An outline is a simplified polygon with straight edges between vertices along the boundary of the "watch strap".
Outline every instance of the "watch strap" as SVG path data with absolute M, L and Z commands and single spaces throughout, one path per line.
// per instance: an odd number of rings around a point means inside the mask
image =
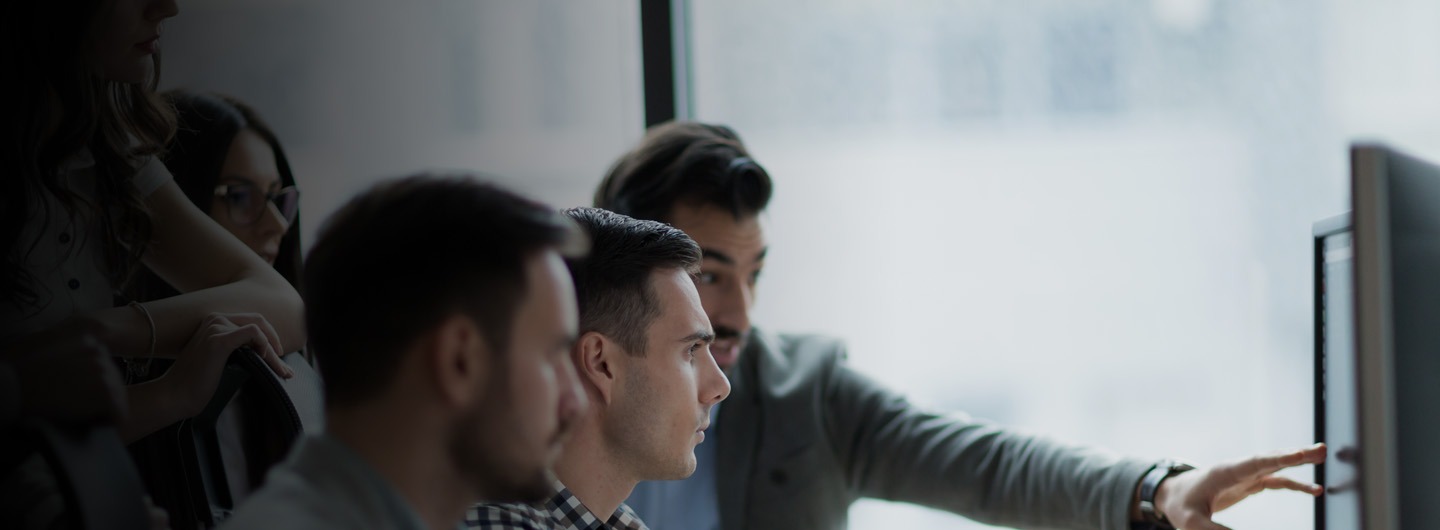
M 1148 472 L 1141 480 L 1140 489 L 1139 510 L 1144 522 L 1160 529 L 1171 529 L 1175 528 L 1159 510 L 1155 502 L 1155 498 L 1161 483 L 1165 480 L 1180 473 L 1195 469 L 1193 466 L 1174 460 L 1166 460 L 1159 463 Z

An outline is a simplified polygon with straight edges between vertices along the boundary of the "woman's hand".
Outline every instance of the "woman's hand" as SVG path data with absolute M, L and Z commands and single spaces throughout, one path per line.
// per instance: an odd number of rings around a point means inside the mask
M 224 314 L 214 313 L 205 318 L 184 348 L 176 361 L 161 380 L 167 393 L 178 407 L 179 419 L 191 417 L 200 413 L 213 397 L 227 361 L 235 350 L 247 346 L 259 354 L 283 378 L 294 374 L 279 358 L 274 345 L 274 331 L 261 315 L 255 314 Z
M 283 352 L 279 336 L 275 329 L 260 313 L 228 313 L 211 315 L 221 317 L 229 321 L 233 325 L 241 327 L 248 325 L 256 325 L 266 338 L 268 348 L 253 348 L 278 376 L 288 379 L 294 376 L 294 372 L 281 358 Z M 206 323 L 202 322 L 202 326 Z

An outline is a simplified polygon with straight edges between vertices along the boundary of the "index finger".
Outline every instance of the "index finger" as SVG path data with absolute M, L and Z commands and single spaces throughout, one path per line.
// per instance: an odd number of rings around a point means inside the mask
M 271 345 L 275 360 L 280 364 L 283 369 L 276 372 L 288 377 L 294 374 L 290 368 L 279 359 L 287 352 L 283 351 L 283 347 L 279 338 L 278 333 L 263 315 L 257 315 L 258 319 L 257 323 L 262 331 L 266 336 Z
M 1236 464 L 1237 469 L 1248 476 L 1268 475 L 1287 468 L 1307 464 L 1317 464 L 1325 461 L 1326 451 L 1326 446 L 1322 443 L 1306 448 L 1282 453 L 1274 455 L 1257 457 Z
M 257 319 L 249 325 L 258 328 L 265 341 L 266 347 L 257 351 L 262 360 L 281 378 L 288 379 L 294 376 L 294 371 L 283 361 L 281 352 L 278 348 L 278 339 L 273 328 L 263 317 L 257 314 Z
M 283 378 L 288 379 L 294 376 L 294 371 L 284 362 L 282 358 L 271 350 L 270 352 L 261 355 L 263 361 L 278 375 Z
M 293 372 L 268 345 L 268 341 L 263 332 L 257 324 L 251 323 L 243 326 L 232 332 L 228 340 L 234 341 L 234 346 L 227 346 L 228 350 L 234 350 L 243 346 L 247 346 L 267 364 L 269 368 L 281 377 L 287 379 L 293 376 Z

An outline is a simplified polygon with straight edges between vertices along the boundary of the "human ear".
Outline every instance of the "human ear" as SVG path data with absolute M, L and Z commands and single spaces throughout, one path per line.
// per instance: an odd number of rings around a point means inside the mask
M 434 385 L 444 402 L 457 408 L 464 408 L 475 401 L 490 368 L 491 352 L 481 332 L 470 318 L 461 315 L 452 315 L 432 330 L 424 352 Z
M 598 399 L 604 403 L 610 403 L 616 380 L 615 356 L 624 354 L 616 343 L 599 332 L 591 331 L 583 334 L 576 342 L 572 352 L 572 356 L 578 376 L 598 393 Z

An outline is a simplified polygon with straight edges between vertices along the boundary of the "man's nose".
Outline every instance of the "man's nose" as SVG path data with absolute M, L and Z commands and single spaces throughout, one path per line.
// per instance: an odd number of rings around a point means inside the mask
M 709 406 L 718 403 L 728 397 L 731 391 L 731 386 L 723 371 L 719 367 L 712 355 L 706 355 L 705 367 L 702 379 L 700 399 L 702 404 Z

